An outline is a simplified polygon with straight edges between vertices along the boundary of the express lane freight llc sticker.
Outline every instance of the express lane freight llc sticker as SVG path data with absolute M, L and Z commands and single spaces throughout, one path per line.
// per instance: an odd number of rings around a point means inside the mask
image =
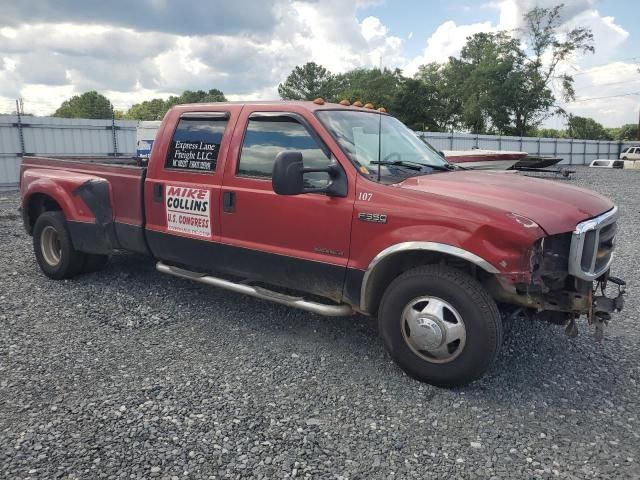
M 166 185 L 165 195 L 166 201 L 167 225 L 168 230 L 207 238 L 211 237 L 210 206 L 210 191 L 206 189 L 176 186 Z

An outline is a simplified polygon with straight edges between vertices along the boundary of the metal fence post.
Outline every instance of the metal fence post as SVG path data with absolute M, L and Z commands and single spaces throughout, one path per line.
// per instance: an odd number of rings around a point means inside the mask
M 554 140 L 554 151 L 553 156 L 555 157 L 557 156 L 558 144 L 558 140 L 557 136 Z
M 583 150 L 583 165 L 586 165 L 586 158 L 587 142 L 585 139 L 583 142 L 584 145 Z
M 17 110 L 16 108 L 17 118 L 17 123 L 16 125 L 18 129 L 19 142 L 21 151 L 20 154 L 21 157 L 24 157 L 26 151 L 25 148 L 24 136 L 23 132 L 23 128 L 21 116 L 20 109 L 18 106 L 18 100 L 16 100 Z
M 523 138 L 524 137 L 520 136 L 519 143 L 520 146 L 519 147 L 520 151 L 523 151 Z
M 498 140 L 498 150 L 502 150 L 502 137 L 503 136 L 499 135 Z
M 570 139 L 570 144 L 569 161 L 569 165 L 573 165 L 573 145 L 574 139 Z
M 454 134 L 452 130 L 449 134 L 450 142 L 450 150 L 453 150 L 454 148 Z
M 537 142 L 537 155 L 540 156 L 541 150 L 541 137 L 538 137 Z
M 116 132 L 115 115 L 113 111 L 112 114 L 112 123 L 111 128 L 112 132 L 113 150 L 113 154 L 114 156 L 118 156 L 118 152 L 117 137 Z

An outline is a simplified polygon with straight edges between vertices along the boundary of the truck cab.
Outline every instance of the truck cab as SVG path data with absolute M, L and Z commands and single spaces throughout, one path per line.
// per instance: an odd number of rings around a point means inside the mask
M 612 313 L 621 309 L 624 282 L 610 275 L 618 210 L 607 198 L 579 188 L 510 173 L 466 171 L 452 165 L 385 110 L 317 101 L 311 102 L 267 102 L 182 105 L 170 109 L 159 128 L 148 163 L 126 160 L 25 157 L 21 174 L 22 208 L 27 232 L 34 236 L 34 253 L 44 273 L 53 278 L 65 278 L 102 267 L 110 254 L 123 248 L 155 257 L 160 272 L 282 303 L 322 315 L 348 315 L 356 312 L 377 317 L 384 345 L 401 368 L 419 380 L 445 386 L 467 384 L 489 370 L 501 346 L 503 317 L 531 316 L 567 325 L 569 332 L 583 313 L 599 332 Z M 594 292 L 613 283 L 619 291 L 613 298 Z

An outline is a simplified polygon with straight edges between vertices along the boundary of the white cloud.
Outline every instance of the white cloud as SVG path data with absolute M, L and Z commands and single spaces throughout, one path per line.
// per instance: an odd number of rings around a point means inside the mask
M 373 39 L 384 37 L 388 32 L 388 30 L 377 17 L 369 16 L 364 19 L 361 23 L 361 31 L 363 36 L 365 40 L 369 41 Z
M 490 22 L 477 23 L 465 25 L 458 25 L 453 21 L 449 20 L 441 24 L 426 41 L 427 45 L 423 53 L 419 56 L 411 60 L 405 67 L 405 73 L 411 75 L 415 73 L 420 65 L 433 62 L 441 63 L 445 63 L 449 57 L 458 55 L 465 44 L 467 37 L 480 32 L 484 32 L 497 31 L 497 27 L 492 26 Z
M 624 82 L 638 79 L 638 64 L 618 62 L 620 48 L 628 39 L 629 33 L 616 23 L 614 17 L 602 15 L 595 7 L 597 0 L 569 0 L 564 2 L 562 29 L 567 30 L 581 26 L 592 29 L 597 54 L 577 54 L 567 62 L 557 74 L 565 72 L 575 76 L 575 87 L 578 99 L 616 95 L 627 92 L 640 90 L 640 83 L 619 83 L 609 85 L 613 82 Z M 495 25 L 490 22 L 467 24 L 457 24 L 451 20 L 443 22 L 427 39 L 424 51 L 405 65 L 404 72 L 410 75 L 416 72 L 421 64 L 432 62 L 444 63 L 449 57 L 459 54 L 466 41 L 466 37 L 481 32 L 510 31 L 517 36 L 517 31 L 522 25 L 522 14 L 536 6 L 551 8 L 557 4 L 557 0 L 502 0 L 489 2 L 483 6 L 499 10 L 499 20 Z M 634 122 L 636 117 L 638 97 L 628 96 L 575 102 L 563 105 L 568 112 L 578 115 L 591 117 L 608 126 L 618 126 L 623 123 Z M 550 119 L 548 125 L 558 127 L 558 119 Z M 554 86 L 556 91 L 560 91 L 560 84 Z
M 425 38 L 424 50 L 414 58 L 405 57 L 403 38 L 397 37 L 380 18 L 373 16 L 358 20 L 358 8 L 379 4 L 381 0 L 275 0 L 258 5 L 242 0 L 232 2 L 210 1 L 220 5 L 215 21 L 204 15 L 192 24 L 180 20 L 180 12 L 192 12 L 191 8 L 170 6 L 165 1 L 141 0 L 130 12 L 132 18 L 124 18 L 120 10 L 125 0 L 104 1 L 99 8 L 91 2 L 71 8 L 70 0 L 61 0 L 53 6 L 33 0 L 25 0 L 5 9 L 0 20 L 0 106 L 11 105 L 18 94 L 24 97 L 27 110 L 40 114 L 49 114 L 68 96 L 92 89 L 104 92 L 120 110 L 143 100 L 177 94 L 186 89 L 220 88 L 232 100 L 277 98 L 277 86 L 296 65 L 314 61 L 337 73 L 359 67 L 383 66 L 402 68 L 406 74 L 413 74 L 421 63 L 446 62 L 449 56 L 458 55 L 468 36 L 476 33 L 518 28 L 522 14 L 534 5 L 553 6 L 558 0 L 495 0 L 487 5 L 499 11 L 499 21 L 462 24 L 447 19 Z M 597 50 L 596 55 L 577 56 L 566 69 L 575 75 L 578 97 L 600 96 L 639 89 L 635 84 L 603 85 L 634 78 L 636 65 L 613 63 L 621 46 L 628 41 L 629 35 L 613 18 L 600 13 L 594 0 L 566 0 L 565 27 L 583 25 L 593 29 Z M 636 97 L 626 97 L 607 101 L 579 102 L 567 106 L 570 112 L 591 116 L 607 124 L 634 121 Z M 198 12 L 205 12 L 206 1 L 186 0 Z M 404 38 L 411 39 L 420 32 L 409 32 Z
M 118 108 L 125 108 L 132 103 L 159 96 L 179 93 L 186 89 L 202 89 L 219 88 L 230 98 L 246 98 L 277 97 L 277 86 L 297 64 L 314 61 L 337 73 L 357 67 L 378 66 L 381 57 L 385 66 L 399 66 L 407 61 L 401 56 L 402 40 L 390 34 L 387 27 L 377 17 L 368 17 L 359 23 L 356 10 L 364 3 L 358 0 L 325 0 L 318 2 L 291 0 L 276 0 L 269 8 L 271 26 L 250 34 L 246 29 L 262 21 L 251 15 L 243 26 L 242 17 L 234 16 L 235 30 L 214 28 L 203 22 L 198 25 L 198 29 L 221 30 L 208 32 L 198 30 L 187 36 L 178 30 L 150 31 L 162 27 L 166 21 L 160 18 L 150 18 L 138 32 L 130 23 L 113 20 L 111 13 L 104 13 L 104 24 L 94 17 L 86 23 L 45 23 L 47 8 L 35 7 L 34 17 L 41 21 L 32 23 L 0 19 L 0 95 L 5 105 L 18 95 L 24 96 L 27 110 L 40 114 L 48 114 L 70 95 L 93 89 L 109 94 Z M 75 12 L 68 18 L 80 20 L 88 12 Z M 62 15 L 53 12 L 54 21 Z

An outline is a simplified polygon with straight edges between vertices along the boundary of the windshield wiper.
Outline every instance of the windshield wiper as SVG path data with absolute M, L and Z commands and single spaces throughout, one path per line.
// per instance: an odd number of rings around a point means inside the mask
M 422 170 L 423 167 L 427 167 L 435 170 L 444 171 L 450 171 L 456 168 L 449 164 L 439 165 L 433 164 L 429 164 L 418 162 L 400 160 L 388 161 L 382 160 L 380 161 L 373 161 L 369 164 L 380 165 L 390 165 L 403 167 L 418 171 Z

